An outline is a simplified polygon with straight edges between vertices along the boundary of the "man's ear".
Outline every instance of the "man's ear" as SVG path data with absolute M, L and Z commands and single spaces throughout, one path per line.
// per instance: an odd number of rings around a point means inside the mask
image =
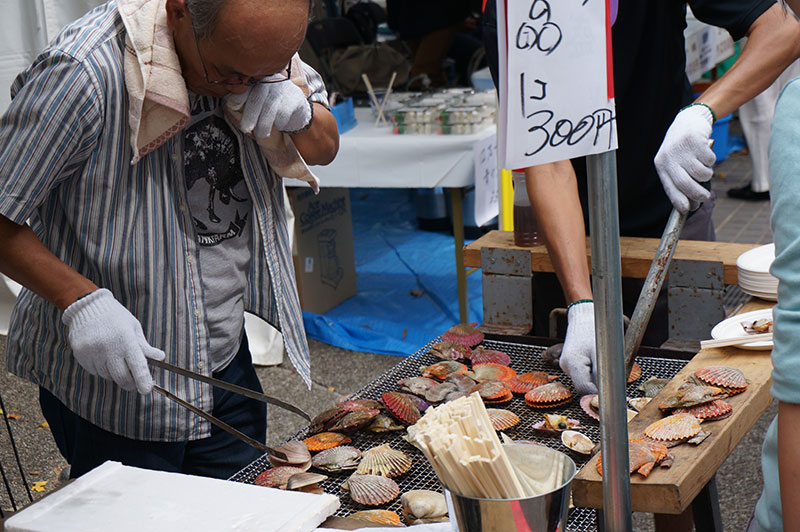
M 185 0 L 166 0 L 167 24 L 172 31 L 176 31 L 179 22 L 185 17 L 189 16 Z

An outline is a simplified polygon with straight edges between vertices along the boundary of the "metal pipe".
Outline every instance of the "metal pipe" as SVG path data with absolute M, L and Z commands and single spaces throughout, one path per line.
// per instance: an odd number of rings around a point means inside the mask
M 626 377 L 624 371 L 624 347 L 617 183 L 616 168 L 616 151 L 587 156 L 592 276 L 596 331 L 597 375 L 600 402 L 604 524 L 607 531 L 632 531 L 627 422 L 625 399 Z
M 641 344 L 643 336 L 653 311 L 670 263 L 683 228 L 687 219 L 687 214 L 673 209 L 664 230 L 635 308 L 630 320 L 630 326 L 625 334 L 625 376 L 630 373 L 635 355 Z

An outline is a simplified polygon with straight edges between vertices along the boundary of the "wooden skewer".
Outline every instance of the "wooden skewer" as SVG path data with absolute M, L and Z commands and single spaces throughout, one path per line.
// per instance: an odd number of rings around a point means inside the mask
M 376 109 L 380 110 L 380 105 L 377 99 L 377 97 L 366 73 L 362 73 L 361 77 L 364 82 L 367 89 L 369 95 Z M 382 112 L 378 112 L 378 120 L 384 119 L 383 120 L 385 124 L 385 118 L 383 118 Z
M 731 346 L 739 346 L 749 344 L 755 342 L 769 341 L 771 342 L 773 338 L 773 333 L 763 333 L 752 335 L 723 339 L 714 339 L 700 341 L 701 349 Z
M 378 125 L 379 121 L 383 120 L 385 124 L 389 125 L 383 113 L 383 110 L 388 100 L 392 90 L 394 82 L 396 78 L 396 71 L 393 71 L 392 75 L 390 79 L 388 87 L 380 106 L 378 108 L 378 116 L 375 123 L 375 127 L 379 126 Z

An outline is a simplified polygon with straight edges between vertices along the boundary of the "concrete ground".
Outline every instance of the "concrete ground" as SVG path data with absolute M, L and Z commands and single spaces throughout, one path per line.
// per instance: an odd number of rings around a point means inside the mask
M 399 361 L 397 357 L 353 352 L 310 341 L 314 382 L 311 391 L 307 389 L 289 363 L 257 369 L 267 394 L 279 396 L 313 415 L 332 405 L 339 398 L 354 392 L 389 369 Z M 45 482 L 41 492 L 34 492 L 34 500 L 58 486 L 66 465 L 57 450 L 40 412 L 36 388 L 4 371 L 0 371 L 0 389 L 23 466 L 29 483 Z M 716 477 L 724 526 L 728 530 L 744 530 L 761 489 L 760 447 L 766 428 L 776 411 L 774 404 L 747 435 L 719 470 Z M 731 156 L 717 166 L 714 188 L 718 196 L 714 216 L 719 241 L 769 243 L 769 202 L 751 203 L 727 198 L 724 191 L 750 181 L 750 157 L 740 154 Z M 0 425 L 0 463 L 9 478 L 16 504 L 23 506 L 28 502 L 15 462 L 5 427 Z M 303 426 L 303 420 L 297 416 L 272 408 L 269 414 L 269 443 L 279 443 L 292 435 Z M 652 530 L 652 520 L 649 516 L 636 514 L 635 530 Z M 4 488 L 0 486 L 0 509 L 9 511 L 12 506 Z M 0 366 L 5 367 L 5 339 L 0 336 Z

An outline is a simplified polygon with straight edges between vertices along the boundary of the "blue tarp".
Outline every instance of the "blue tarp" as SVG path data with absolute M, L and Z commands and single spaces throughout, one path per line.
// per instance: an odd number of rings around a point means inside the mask
M 459 321 L 456 273 L 453 236 L 448 232 L 421 231 L 418 227 L 412 189 L 350 189 L 351 196 L 356 270 L 358 291 L 356 295 L 322 315 L 304 311 L 304 323 L 308 337 L 339 347 L 356 351 L 408 356 Z M 482 322 L 482 302 L 480 273 L 468 276 L 469 322 Z

